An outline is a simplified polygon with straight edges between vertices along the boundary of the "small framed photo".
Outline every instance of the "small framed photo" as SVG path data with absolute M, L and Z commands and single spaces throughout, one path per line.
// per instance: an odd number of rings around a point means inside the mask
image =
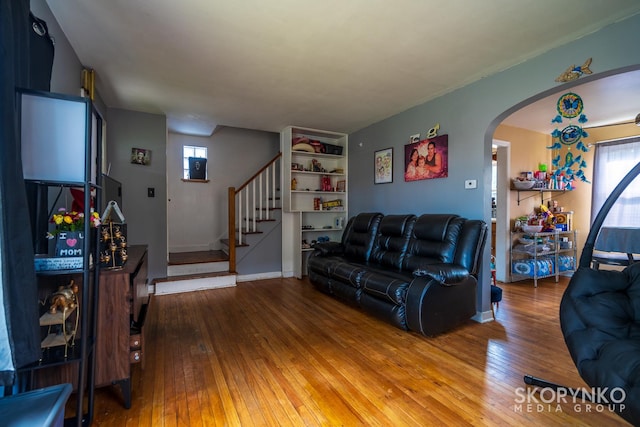
M 131 163 L 134 164 L 145 165 L 149 165 L 151 160 L 151 150 L 138 148 L 132 148 L 131 153 Z
M 389 148 L 381 150 L 374 152 L 374 184 L 392 183 L 393 179 L 393 173 L 392 169 L 393 165 L 393 148 Z
M 346 182 L 345 180 L 341 180 L 336 182 L 336 191 L 339 192 L 344 192 L 346 189 Z

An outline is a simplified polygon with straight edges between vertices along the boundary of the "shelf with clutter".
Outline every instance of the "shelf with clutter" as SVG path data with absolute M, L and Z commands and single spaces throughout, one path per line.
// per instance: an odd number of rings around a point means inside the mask
M 528 215 L 516 218 L 511 236 L 510 258 L 511 274 L 511 281 L 533 279 L 536 288 L 538 279 L 548 277 L 555 277 L 557 283 L 560 274 L 575 271 L 577 255 L 577 231 L 572 228 L 572 212 L 564 212 L 563 208 L 557 205 L 557 201 L 548 205 L 541 204 L 539 208 Z
M 545 164 L 539 164 L 539 171 L 531 172 L 523 172 L 517 177 L 512 179 L 511 191 L 517 191 L 517 202 L 520 206 L 520 202 L 529 198 L 534 197 L 539 194 L 541 203 L 554 197 L 553 194 L 549 196 L 545 199 L 545 193 L 564 193 L 573 189 L 571 180 L 567 180 L 566 176 L 562 173 L 548 172 Z M 531 193 L 523 197 L 520 193 Z

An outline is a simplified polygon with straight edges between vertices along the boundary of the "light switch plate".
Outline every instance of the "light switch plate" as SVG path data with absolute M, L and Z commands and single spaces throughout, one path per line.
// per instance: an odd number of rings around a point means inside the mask
M 477 180 L 473 179 L 469 180 L 465 180 L 465 189 L 473 189 L 477 188 Z

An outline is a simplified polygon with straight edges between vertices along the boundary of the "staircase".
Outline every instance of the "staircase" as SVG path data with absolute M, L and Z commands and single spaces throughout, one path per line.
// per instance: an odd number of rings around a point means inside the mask
M 251 257 L 259 254 L 261 243 L 275 237 L 280 239 L 279 226 L 281 222 L 281 211 L 279 193 L 280 167 L 280 153 L 236 190 L 233 186 L 228 188 L 228 235 L 235 237 L 221 239 L 222 251 L 209 251 L 169 254 L 168 277 L 154 280 L 155 295 L 162 295 L 217 288 L 235 286 L 237 281 L 237 267 L 244 262 L 250 264 Z M 250 277 L 254 279 L 263 277 Z

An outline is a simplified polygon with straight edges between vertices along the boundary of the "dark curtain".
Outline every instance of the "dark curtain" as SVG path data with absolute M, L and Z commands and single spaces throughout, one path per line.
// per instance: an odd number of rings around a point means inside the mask
M 0 327 L 0 332 L 5 331 L 5 339 L 0 344 L 0 385 L 12 385 L 16 378 L 16 369 L 38 360 L 40 355 L 37 288 L 33 260 L 34 254 L 25 187 L 23 179 L 18 119 L 16 108 L 16 87 L 27 87 L 31 86 L 30 60 L 30 31 L 29 0 L 0 0 L 0 50 L 1 54 L 0 75 L 1 94 L 0 111 L 0 229 L 1 295 L 4 311 L 4 318 L 0 318 L 7 328 Z

